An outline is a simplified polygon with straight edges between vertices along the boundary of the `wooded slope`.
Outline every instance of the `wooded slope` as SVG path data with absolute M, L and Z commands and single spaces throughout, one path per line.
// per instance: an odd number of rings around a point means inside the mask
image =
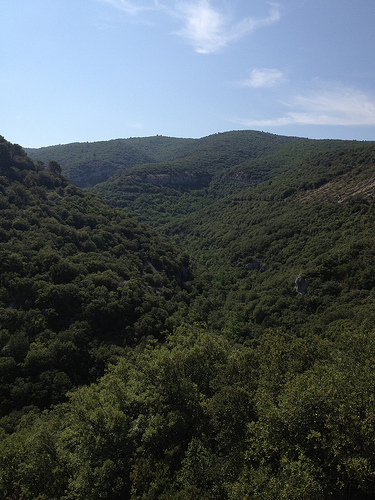
M 4 416 L 0 421 L 0 497 L 24 500 L 171 499 L 270 500 L 369 500 L 375 496 L 375 264 L 374 143 L 272 138 L 267 150 L 268 137 L 259 133 L 227 133 L 192 142 L 203 149 L 181 154 L 187 143 L 173 143 L 181 156 L 135 166 L 98 187 L 111 202 L 126 208 L 123 214 L 68 183 L 60 174 L 56 162 L 46 167 L 32 163 L 18 147 L 0 140 L 3 222 L 0 234 L 3 269 L 1 280 L 1 386 Z M 159 235 L 127 214 L 129 210 L 158 227 Z M 186 182 L 201 175 L 210 177 L 197 184 Z M 176 245 L 189 255 L 189 269 L 187 257 L 175 250 Z
M 102 373 L 108 361 L 123 351 L 126 346 L 138 344 L 148 336 L 162 338 L 165 331 L 173 327 L 173 314 L 177 311 L 183 278 L 187 273 L 187 264 L 181 252 L 175 250 L 169 242 L 130 216 L 116 211 L 91 194 L 85 193 L 60 175 L 58 164 L 53 162 L 47 167 L 34 164 L 19 146 L 11 144 L 0 138 L 0 264 L 0 417 L 30 405 L 43 408 L 60 401 L 68 389 L 93 380 Z

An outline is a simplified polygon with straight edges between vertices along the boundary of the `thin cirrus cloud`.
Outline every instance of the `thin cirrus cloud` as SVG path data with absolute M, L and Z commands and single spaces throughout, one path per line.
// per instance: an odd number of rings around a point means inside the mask
M 272 24 L 280 20 L 280 11 L 277 4 L 271 4 L 267 15 L 263 18 L 248 17 L 234 23 L 230 16 L 211 4 L 211 0 L 178 0 L 174 1 L 168 0 L 151 0 L 146 4 L 141 5 L 132 0 L 98 0 L 109 4 L 133 16 L 137 15 L 145 11 L 159 11 L 180 22 L 183 26 L 172 33 L 185 39 L 198 53 L 207 54 L 214 53 L 258 29 Z
M 258 127 L 273 126 L 281 126 L 297 124 L 304 125 L 355 126 L 375 126 L 375 99 L 371 96 L 357 89 L 346 87 L 340 85 L 336 86 L 329 85 L 324 89 L 313 91 L 309 93 L 296 95 L 282 104 L 292 109 L 284 114 L 284 115 L 270 119 L 259 120 L 245 119 L 238 119 L 236 122 L 246 126 L 254 126 Z
M 155 5 L 141 5 L 131 1 L 127 0 L 100 0 L 101 2 L 109 4 L 119 9 L 132 16 L 135 16 L 142 12 L 151 10 L 155 10 Z
M 238 83 L 241 87 L 263 88 L 270 88 L 286 80 L 285 79 L 284 75 L 280 70 L 274 69 L 266 69 L 268 68 L 258 69 L 256 68 L 252 70 L 249 78 Z

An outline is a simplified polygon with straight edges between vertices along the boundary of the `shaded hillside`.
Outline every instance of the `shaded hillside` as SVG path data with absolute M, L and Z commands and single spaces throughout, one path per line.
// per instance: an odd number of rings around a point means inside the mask
M 53 159 L 61 164 L 63 174 L 69 178 L 73 184 L 83 188 L 87 188 L 104 181 L 114 174 L 125 170 L 135 165 L 140 164 L 159 161 L 165 161 L 183 155 L 187 150 L 191 150 L 194 140 L 177 139 L 160 136 L 146 138 L 122 139 L 89 143 L 76 143 L 46 147 L 37 149 L 26 149 L 26 151 L 34 161 L 40 161 L 46 164 Z
M 99 198 L 81 191 L 60 174 L 59 164 L 51 162 L 47 168 L 34 164 L 25 154 L 20 146 L 10 144 L 0 137 L 0 267 L 0 416 L 29 405 L 44 407 L 59 401 L 70 388 L 94 379 L 103 371 L 108 361 L 128 346 L 138 344 L 147 336 L 160 337 L 173 325 L 173 316 L 184 293 L 179 284 L 187 274 L 186 261 L 167 241 L 128 215 L 116 211 L 103 203 Z
M 55 160 L 61 164 L 63 174 L 70 179 L 73 184 L 83 188 L 94 185 L 107 179 L 117 172 L 140 163 L 151 161 L 151 158 L 128 145 L 124 145 L 121 141 L 107 141 L 109 142 L 87 143 L 76 143 L 65 145 L 53 146 L 34 150 L 29 148 L 27 152 L 34 161 L 39 161 L 47 165 L 51 160 Z
M 164 224 L 182 215 L 194 212 L 210 204 L 215 200 L 239 191 L 246 186 L 259 184 L 279 173 L 295 167 L 304 158 L 314 153 L 339 148 L 350 141 L 321 141 L 281 136 L 252 131 L 236 131 L 218 134 L 203 138 L 194 143 L 195 150 L 189 154 L 173 161 L 136 166 L 114 176 L 103 183 L 96 185 L 92 190 L 107 200 L 112 205 L 129 209 L 141 219 L 156 225 Z

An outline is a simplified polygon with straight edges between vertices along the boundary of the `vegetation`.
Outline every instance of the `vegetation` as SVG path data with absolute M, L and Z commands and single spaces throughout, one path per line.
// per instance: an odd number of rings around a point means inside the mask
M 0 488 L 3 498 L 94 499 L 194 498 L 267 499 L 372 498 L 374 462 L 374 331 L 344 323 L 325 337 L 302 338 L 275 331 L 267 333 L 253 346 L 235 345 L 196 326 L 179 328 L 164 345 L 150 343 L 142 353 L 133 352 L 124 357 L 99 382 L 71 393 L 68 402 L 40 415 L 33 411 L 21 420 L 16 433 L 5 435 L 0 446 L 1 479 Z
M 184 154 L 185 148 L 195 141 L 158 136 L 148 138 L 120 139 L 109 141 L 101 141 L 93 143 L 75 143 L 35 149 L 26 149 L 26 151 L 34 161 L 41 161 L 47 165 L 50 161 L 58 161 L 61 165 L 63 174 L 69 178 L 74 184 L 80 187 L 89 187 L 106 180 L 114 174 L 138 164 L 159 161 L 165 161 Z
M 179 139 L 160 136 L 143 138 L 133 138 L 91 143 L 77 143 L 26 150 L 33 160 L 48 164 L 50 160 L 58 161 L 64 174 L 77 186 L 91 189 L 114 206 L 130 210 L 138 218 L 154 225 L 164 224 L 181 215 L 194 212 L 215 200 L 242 189 L 246 185 L 256 184 L 272 176 L 277 172 L 295 167 L 301 159 L 314 152 L 324 151 L 341 147 L 351 141 L 319 141 L 248 131 L 237 131 L 211 135 L 200 139 Z
M 296 169 L 277 175 L 273 179 L 223 199 L 196 213 L 175 221 L 163 229 L 191 253 L 195 277 L 195 285 L 201 292 L 189 309 L 192 320 L 204 321 L 214 328 L 241 339 L 253 338 L 269 327 L 284 327 L 297 335 L 306 330 L 312 331 L 321 330 L 332 321 L 347 318 L 370 321 L 374 307 L 374 266 L 375 250 L 373 236 L 375 177 L 375 145 L 366 144 L 308 158 Z M 301 296 L 295 292 L 294 281 L 302 273 L 309 283 L 309 293 Z
M 60 164 L 50 159 L 48 166 L 31 161 L 19 146 L 0 140 L 1 272 L 0 285 L 0 403 L 0 498 L 21 500 L 172 499 L 268 500 L 369 499 L 375 496 L 374 392 L 375 370 L 375 246 L 374 242 L 375 144 L 340 141 L 314 141 L 250 132 L 234 132 L 197 140 L 175 140 L 168 138 L 129 139 L 127 144 L 150 159 L 94 188 L 118 207 L 112 209 L 97 196 L 75 188 L 61 173 Z M 157 232 L 129 215 L 129 211 L 158 228 Z M 306 286 L 296 286 L 297 276 Z
M 129 210 L 140 219 L 157 226 L 166 224 L 188 214 L 194 213 L 219 199 L 224 199 L 231 194 L 237 193 L 249 186 L 257 185 L 273 177 L 277 174 L 296 168 L 303 159 L 314 153 L 342 148 L 344 144 L 357 144 L 349 141 L 314 141 L 307 139 L 280 136 L 250 131 L 240 131 L 213 135 L 199 140 L 199 147 L 182 157 L 166 162 L 140 165 L 123 170 L 106 181 L 95 185 L 91 190 L 107 200 L 111 205 Z
M 0 283 L 0 319 L 1 379 L 0 417 L 32 405 L 42 408 L 61 401 L 68 389 L 93 380 L 102 374 L 107 361 L 121 354 L 125 346 L 138 344 L 148 336 L 163 338 L 164 332 L 172 328 L 179 308 L 179 303 L 187 294 L 183 288 L 181 269 L 187 268 L 186 257 L 172 248 L 168 242 L 129 216 L 123 215 L 107 206 L 99 198 L 87 194 L 70 184 L 59 172 L 58 164 L 52 161 L 48 167 L 32 164 L 19 146 L 10 145 L 1 138 L 1 154 L 0 203 L 1 208 L 0 241 L 1 274 Z

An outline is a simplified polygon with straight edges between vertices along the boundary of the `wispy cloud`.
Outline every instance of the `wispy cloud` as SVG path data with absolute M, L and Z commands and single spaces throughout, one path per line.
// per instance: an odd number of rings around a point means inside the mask
M 104 3 L 108 3 L 114 7 L 119 9 L 132 16 L 135 16 L 145 11 L 154 10 L 157 8 L 155 3 L 150 3 L 150 2 L 146 5 L 140 5 L 139 3 L 128 0 L 98 0 Z
M 243 87 L 262 88 L 270 88 L 286 80 L 285 79 L 284 74 L 280 70 L 274 69 L 268 69 L 265 68 L 261 69 L 254 69 L 252 70 L 249 78 L 245 80 L 239 82 L 239 85 Z
M 196 52 L 207 54 L 216 52 L 230 43 L 237 40 L 259 28 L 275 23 L 280 19 L 280 11 L 276 4 L 271 6 L 267 17 L 260 19 L 250 17 L 234 23 L 228 16 L 213 7 L 209 0 L 199 0 L 192 2 L 182 2 L 177 4 L 178 12 L 185 26 L 175 33 L 184 38 L 195 48 Z
M 283 115 L 275 118 L 262 120 L 244 119 L 235 120 L 245 126 L 254 126 L 258 127 L 292 125 L 290 124 L 314 125 L 357 126 L 375 126 L 375 98 L 355 88 L 345 87 L 341 85 L 325 85 L 325 88 L 304 94 L 298 94 L 281 104 L 283 104 L 292 109 Z
M 97 0 L 111 5 L 132 16 L 138 15 L 145 11 L 160 11 L 181 23 L 182 27 L 172 33 L 185 39 L 198 53 L 207 54 L 216 52 L 231 43 L 251 33 L 255 30 L 276 23 L 280 18 L 280 10 L 277 4 L 270 4 L 268 14 L 263 18 L 248 17 L 238 21 L 233 21 L 232 17 L 227 10 L 214 6 L 212 0 L 144 0 L 144 4 L 140 4 L 134 0 Z

